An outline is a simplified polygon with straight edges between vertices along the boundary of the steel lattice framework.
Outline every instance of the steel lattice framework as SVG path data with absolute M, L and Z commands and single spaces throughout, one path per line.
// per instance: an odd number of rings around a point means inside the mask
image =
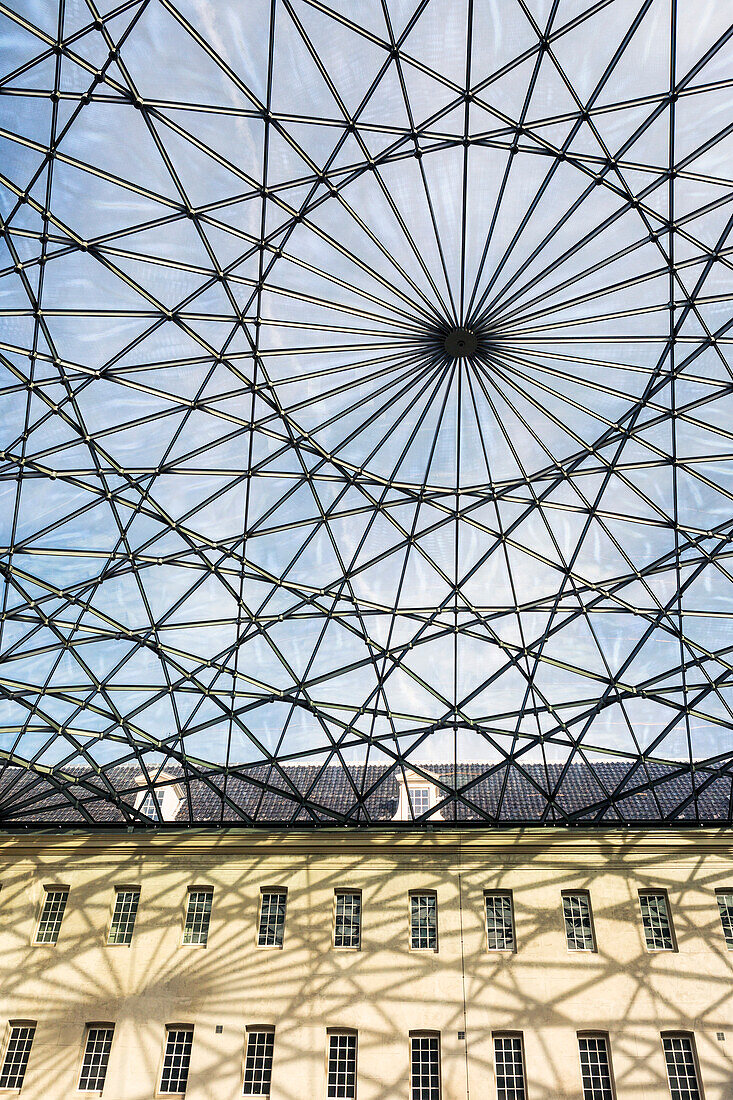
M 541 798 L 540 820 L 568 821 L 559 793 L 572 768 L 625 761 L 625 781 L 654 795 L 656 767 L 697 778 L 679 811 L 697 813 L 699 791 L 733 770 L 731 507 L 733 131 L 730 5 L 709 0 L 171 0 L 16 0 L 3 4 L 1 171 L 2 571 L 0 769 L 22 769 L 77 807 L 93 794 L 130 820 L 145 818 L 171 777 L 215 791 L 224 813 L 251 821 L 227 789 L 247 774 L 309 813 L 314 788 L 295 784 L 295 765 L 340 770 L 349 796 L 336 819 L 369 822 L 364 805 L 382 778 L 439 763 L 445 814 L 472 797 L 459 765 L 481 761 L 484 776 L 522 774 Z M 610 808 L 621 793 L 601 777 L 588 802 Z M 122 766 L 138 778 L 122 792 L 113 777 Z M 4 795 L 5 813 L 20 796 L 12 783 Z M 34 784 L 23 784 L 22 803 L 33 806 Z

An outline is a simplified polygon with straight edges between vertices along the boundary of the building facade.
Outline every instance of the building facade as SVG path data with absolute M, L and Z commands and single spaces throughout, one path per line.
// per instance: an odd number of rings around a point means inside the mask
M 729 831 L 712 829 L 415 829 L 383 826 L 369 831 L 143 830 L 4 833 L 0 840 L 0 955 L 3 971 L 0 1025 L 4 1030 L 1 1087 L 33 1100 L 97 1093 L 111 1100 L 145 1100 L 163 1094 L 210 1100 L 248 1095 L 281 1100 L 409 1100 L 611 1100 L 722 1099 L 733 1095 L 733 847 Z

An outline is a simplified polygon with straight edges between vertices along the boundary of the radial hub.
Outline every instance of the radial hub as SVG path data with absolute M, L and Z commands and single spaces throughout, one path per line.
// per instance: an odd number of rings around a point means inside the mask
M 469 357 L 476 353 L 478 346 L 478 337 L 472 330 L 464 327 L 456 327 L 448 332 L 445 337 L 444 346 L 446 354 L 453 359 Z

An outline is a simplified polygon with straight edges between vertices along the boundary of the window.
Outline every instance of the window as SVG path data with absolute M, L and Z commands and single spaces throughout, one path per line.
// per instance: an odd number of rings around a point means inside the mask
M 78 1087 L 79 1091 L 102 1091 L 105 1081 L 114 1031 L 114 1025 L 89 1025 L 87 1029 L 85 1048 Z
M 578 1039 L 583 1089 L 583 1100 L 613 1100 L 614 1094 L 612 1079 L 608 1041 L 606 1036 L 589 1034 L 585 1035 L 579 1034 Z
M 335 899 L 334 947 L 339 948 L 347 948 L 358 949 L 360 945 L 361 907 L 361 893 L 356 891 L 343 891 L 335 890 Z
M 37 931 L 35 943 L 40 944 L 56 944 L 61 926 L 69 891 L 69 887 L 47 887 L 45 900 Z
M 411 937 L 410 941 L 412 949 L 418 949 L 437 950 L 437 899 L 435 893 L 416 893 L 410 895 L 410 916 L 411 920 L 410 931 Z
M 270 1092 L 274 1046 L 274 1029 L 270 1027 L 253 1027 L 247 1030 L 247 1038 L 245 1060 L 243 1094 L 249 1096 L 269 1097 Z
M 698 1080 L 694 1043 L 691 1035 L 679 1034 L 675 1035 L 663 1035 L 662 1039 L 670 1091 L 672 1100 L 700 1100 L 700 1090 Z
M 585 892 L 563 894 L 563 910 L 568 950 L 573 951 L 594 951 L 595 947 L 589 895 Z
M 356 1093 L 357 1035 L 353 1032 L 330 1032 L 328 1038 L 328 1073 L 327 1094 L 328 1100 L 335 1098 L 346 1098 L 346 1100 L 354 1100 Z
M 411 1048 L 411 1100 L 440 1100 L 441 1090 L 440 1067 L 440 1048 L 439 1035 L 435 1033 L 415 1033 L 410 1036 Z
M 515 946 L 513 920 L 513 911 L 511 894 L 507 892 L 485 892 L 487 945 L 488 950 L 513 951 Z
M 670 920 L 666 895 L 661 892 L 640 892 L 639 896 L 646 946 L 648 951 L 667 950 L 675 950 L 672 928 Z
M 413 814 L 416 818 L 422 814 L 427 813 L 430 808 L 430 791 L 428 787 L 412 787 L 408 790 Z
M 36 1028 L 35 1023 L 25 1022 L 10 1026 L 10 1032 L 0 1075 L 0 1089 L 20 1089 L 23 1084 Z
M 148 791 L 141 800 L 139 807 L 139 812 L 151 820 L 156 821 L 160 820 L 159 812 L 152 792 Z
M 716 893 L 720 917 L 726 944 L 729 949 L 733 949 L 733 890 L 721 890 Z
M 518 1034 L 494 1034 L 495 1067 L 497 1094 L 497 1100 L 525 1100 L 525 1078 L 522 1037 Z
M 285 890 L 262 890 L 258 942 L 258 946 L 272 946 L 281 947 L 283 943 L 287 894 Z
M 167 1094 L 182 1094 L 186 1091 L 192 1047 L 193 1028 L 183 1025 L 170 1025 L 166 1031 L 166 1042 L 160 1088 L 160 1093 Z
M 205 888 L 190 888 L 188 894 L 188 902 L 183 937 L 183 945 L 206 945 L 208 936 L 213 893 L 211 889 Z
M 130 887 L 116 889 L 115 905 L 107 943 L 111 945 L 126 945 L 131 943 L 139 902 L 140 892 L 139 888 Z

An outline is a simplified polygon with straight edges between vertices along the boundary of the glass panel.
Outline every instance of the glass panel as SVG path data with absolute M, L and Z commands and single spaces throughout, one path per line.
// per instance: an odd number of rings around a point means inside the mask
M 672 1100 L 700 1100 L 700 1094 L 692 1040 L 690 1036 L 664 1036 L 663 1044 L 670 1091 Z
M 0 1088 L 11 1089 L 20 1089 L 22 1086 L 36 1029 L 34 1025 L 12 1026 L 0 1076 Z
M 193 1029 L 168 1029 L 166 1037 L 166 1043 L 161 1081 L 160 1092 L 178 1094 L 185 1093 L 187 1085 L 192 1045 Z
M 520 1036 L 494 1036 L 495 1066 L 497 1093 L 497 1100 L 525 1100 L 525 1083 L 522 1041 Z
M 640 894 L 640 901 L 646 945 L 648 950 L 674 950 L 674 944 L 668 912 L 666 895 L 659 893 Z
M 131 944 L 139 902 L 140 892 L 137 888 L 131 890 L 120 890 L 116 891 L 115 907 L 108 937 L 108 944 Z
M 579 1036 L 578 1040 L 580 1057 L 584 1100 L 613 1100 L 613 1091 L 607 1039 L 601 1036 Z
M 353 892 L 337 892 L 334 935 L 334 946 L 342 948 L 356 948 L 360 947 L 361 895 Z
M 512 904 L 511 896 L 499 893 L 485 894 L 487 941 L 488 950 L 514 950 L 514 938 Z
M 274 1032 L 270 1030 L 259 1031 L 251 1030 L 247 1034 L 243 1095 L 266 1097 L 270 1094 L 272 1067 L 274 1048 Z
M 57 942 L 68 896 L 68 889 L 47 890 L 43 909 L 36 936 L 36 944 L 53 944 Z
M 567 941 L 567 945 L 570 950 L 578 950 L 593 951 L 594 947 L 589 896 L 582 894 L 563 895 L 563 909 Z
M 440 1100 L 441 1091 L 440 1074 L 440 1052 L 438 1036 L 426 1035 L 411 1037 L 411 1100 Z
M 190 890 L 188 896 L 188 904 L 183 939 L 184 944 L 195 945 L 205 945 L 207 941 L 213 896 L 211 890 Z
M 98 1028 L 93 1027 L 88 1030 L 81 1073 L 78 1087 L 80 1091 L 101 1091 L 104 1086 L 114 1032 L 114 1028 L 110 1027 Z
M 286 894 L 281 892 L 262 893 L 258 942 L 259 946 L 282 946 L 283 942 L 286 905 Z
M 437 898 L 431 894 L 414 894 L 410 896 L 411 919 L 411 945 L 413 949 L 435 949 L 437 945 Z
M 344 1098 L 352 1100 L 356 1097 L 356 1071 L 357 1037 L 352 1034 L 330 1034 L 329 1040 L 328 1076 L 327 1093 L 329 1100 L 333 1098 Z
M 725 941 L 729 949 L 733 949 L 733 892 L 717 893 L 717 900 L 723 932 L 725 937 Z

